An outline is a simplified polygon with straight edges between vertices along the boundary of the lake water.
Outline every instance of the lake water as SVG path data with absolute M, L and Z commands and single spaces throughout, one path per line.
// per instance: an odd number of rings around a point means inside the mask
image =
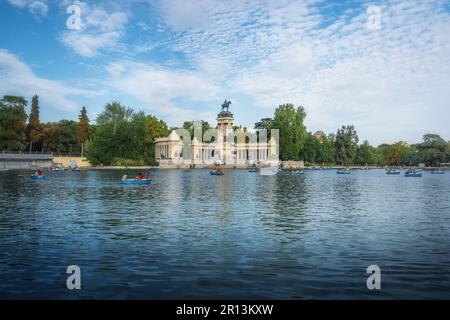
M 333 171 L 308 171 L 302 176 L 263 176 L 243 170 L 226 170 L 223 177 L 210 176 L 207 170 L 154 170 L 152 186 L 123 186 L 119 183 L 124 171 L 91 171 L 78 173 L 54 174 L 40 182 L 14 174 L 0 175 L 0 298 L 67 299 L 114 298 L 148 299 L 159 298 L 202 298 L 343 299 L 450 298 L 450 174 L 434 175 L 427 173 L 420 179 L 386 175 L 383 170 L 354 171 L 349 175 L 338 175 Z M 66 267 L 77 264 L 81 269 L 81 290 L 67 290 L 66 285 Z M 367 290 L 367 266 L 375 264 L 381 268 L 381 290 Z

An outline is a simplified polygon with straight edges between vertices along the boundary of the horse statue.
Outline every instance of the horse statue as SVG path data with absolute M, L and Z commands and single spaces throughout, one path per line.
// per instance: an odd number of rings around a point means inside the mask
M 232 104 L 232 102 L 231 101 L 227 101 L 226 98 L 224 102 L 222 105 L 222 110 L 223 112 L 226 108 L 227 113 L 229 110 L 230 104 Z

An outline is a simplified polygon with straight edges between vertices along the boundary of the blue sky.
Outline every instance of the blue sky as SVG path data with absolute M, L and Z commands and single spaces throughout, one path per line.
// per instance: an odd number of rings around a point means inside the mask
M 190 1 L 172 0 L 157 1 L 135 0 L 98 1 L 0 0 L 0 95 L 10 94 L 25 95 L 30 101 L 33 94 L 41 96 L 41 121 L 77 118 L 81 106 L 86 105 L 92 120 L 102 110 L 105 103 L 115 100 L 163 119 L 171 126 L 179 125 L 185 120 L 207 120 L 213 123 L 224 99 L 231 100 L 236 123 L 250 127 L 262 117 L 271 117 L 276 106 L 287 102 L 304 106 L 307 112 L 306 125 L 310 131 L 334 132 L 343 124 L 355 124 L 361 138 L 375 144 L 405 140 L 411 143 L 420 141 L 422 134 L 433 132 L 450 140 L 450 1 L 378 1 L 264 0 L 194 0 Z M 66 11 L 73 4 L 80 9 L 79 30 L 70 29 L 66 22 L 72 15 Z

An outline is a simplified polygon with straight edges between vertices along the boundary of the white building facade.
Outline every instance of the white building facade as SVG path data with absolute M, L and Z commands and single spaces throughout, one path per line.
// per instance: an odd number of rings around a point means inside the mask
M 250 166 L 266 167 L 273 166 L 278 166 L 279 161 L 278 142 L 278 130 L 272 130 L 270 139 L 267 139 L 267 130 L 259 130 L 255 132 L 246 132 L 241 128 L 233 131 L 234 121 L 233 115 L 229 110 L 229 106 L 232 102 L 226 101 L 222 104 L 222 109 L 217 118 L 217 125 L 216 129 L 211 129 L 206 132 L 201 133 L 201 124 L 195 126 L 193 139 L 188 131 L 183 129 L 173 130 L 168 137 L 160 137 L 155 139 L 155 157 L 162 168 L 186 168 L 211 167 L 220 166 L 228 168 L 246 168 Z

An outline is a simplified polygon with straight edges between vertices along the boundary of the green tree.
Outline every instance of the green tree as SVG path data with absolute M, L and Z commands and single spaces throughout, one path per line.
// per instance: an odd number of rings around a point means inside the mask
M 417 165 L 420 163 L 421 159 L 421 155 L 418 149 L 417 150 L 417 145 L 413 145 L 411 146 L 406 146 L 406 147 L 401 154 L 399 161 L 399 164 L 405 166 L 410 166 Z
M 24 147 L 26 123 L 27 117 L 25 110 L 25 106 L 27 105 L 27 101 L 23 97 L 11 96 L 4 96 L 0 101 L 0 149 L 9 150 L 11 151 L 20 150 Z
M 357 147 L 359 139 L 356 131 L 353 125 L 347 125 L 338 130 L 335 139 L 336 154 L 337 162 L 341 164 L 349 164 L 353 163 L 353 161 L 356 155 Z
M 123 107 L 119 102 L 115 101 L 114 102 L 106 104 L 104 112 L 103 112 L 97 117 L 96 122 L 99 125 L 111 125 L 113 130 L 113 134 L 115 134 L 121 124 L 128 122 L 131 118 L 134 112 L 134 110 L 130 108 Z
M 87 115 L 87 111 L 85 107 L 83 106 L 80 113 L 79 117 L 79 121 L 77 125 L 77 138 L 81 147 L 81 156 L 83 156 L 84 152 L 84 147 L 89 137 L 90 131 L 89 123 L 89 119 Z
M 357 147 L 356 157 L 355 159 L 355 163 L 362 165 L 366 165 L 373 164 L 374 159 L 373 161 L 374 156 L 372 148 L 367 140 L 364 140 L 362 144 Z
M 447 145 L 447 150 L 446 154 L 447 152 L 446 162 L 450 162 L 450 140 Z
M 302 151 L 302 158 L 305 162 L 310 163 L 315 163 L 319 158 L 321 154 L 322 150 L 322 145 L 320 141 L 311 133 L 308 133 L 306 141 L 304 147 Z
M 421 158 L 424 163 L 428 166 L 438 166 L 445 161 L 447 157 L 448 147 L 448 143 L 437 134 L 427 134 L 423 136 L 423 141 L 418 147 L 421 154 Z
M 42 129 L 40 124 L 39 113 L 39 99 L 38 95 L 34 95 L 32 99 L 32 103 L 31 110 L 27 127 L 26 128 L 26 132 L 27 138 L 29 142 L 29 152 L 33 151 L 33 144 L 37 143 L 41 140 L 42 136 Z
M 154 139 L 159 136 L 167 136 L 169 132 L 166 123 L 152 116 L 148 116 L 143 112 L 135 112 L 133 109 L 124 107 L 118 101 L 105 105 L 105 110 L 98 116 L 96 125 L 91 138 L 86 145 L 86 155 L 90 162 L 94 164 L 117 165 L 132 165 L 155 164 L 154 143 Z
M 279 130 L 279 150 L 281 160 L 292 160 L 296 161 L 300 160 L 300 154 L 303 148 L 307 138 L 307 132 L 303 122 L 306 116 L 306 114 L 303 107 L 294 108 L 293 104 L 285 104 L 278 107 L 275 112 L 273 124 L 273 128 Z
M 54 123 L 46 123 L 42 125 L 41 124 L 42 131 L 41 129 L 41 134 L 42 152 L 47 151 L 56 151 L 58 145 L 57 140 L 58 126 Z
M 407 151 L 408 146 L 406 142 L 400 141 L 388 147 L 385 158 L 386 165 L 391 166 L 396 166 L 400 164 L 400 160 L 401 158 Z
M 77 122 L 70 120 L 60 120 L 56 125 L 57 130 L 56 131 L 56 136 L 54 137 L 56 140 L 56 149 L 51 150 L 60 153 L 81 153 L 81 147 L 78 140 L 77 135 Z
M 336 151 L 334 143 L 335 136 L 334 134 L 330 134 L 330 135 L 323 137 L 321 143 L 317 159 L 317 162 L 324 164 L 326 163 L 329 164 L 335 163 L 336 153 Z

